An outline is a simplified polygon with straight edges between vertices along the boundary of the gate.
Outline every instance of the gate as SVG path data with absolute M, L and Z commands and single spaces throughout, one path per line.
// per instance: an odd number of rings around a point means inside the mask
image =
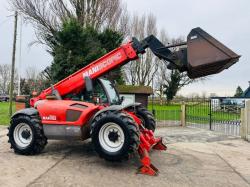
M 202 128 L 222 132 L 228 135 L 239 136 L 240 134 L 240 126 L 241 122 L 240 118 L 241 108 L 244 107 L 244 99 L 240 98 L 213 97 L 209 99 L 200 101 L 192 101 L 187 103 L 186 110 L 186 116 L 187 124 L 193 127 Z
M 194 127 L 208 129 L 212 130 L 211 123 L 211 105 L 210 100 L 205 99 L 203 100 L 190 100 L 187 102 L 186 103 L 186 121 L 187 125 Z

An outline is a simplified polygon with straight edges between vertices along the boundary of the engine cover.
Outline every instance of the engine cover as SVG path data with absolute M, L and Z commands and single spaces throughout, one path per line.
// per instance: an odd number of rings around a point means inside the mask
M 44 100 L 37 105 L 37 109 L 40 115 L 43 124 L 46 125 L 66 125 L 83 126 L 89 119 L 91 115 L 97 112 L 99 107 L 91 103 L 80 102 L 64 100 Z

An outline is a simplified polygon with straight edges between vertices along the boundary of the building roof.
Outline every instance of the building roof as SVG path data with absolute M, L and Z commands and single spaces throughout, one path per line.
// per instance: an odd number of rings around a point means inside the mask
M 250 86 L 243 92 L 242 97 L 250 97 Z
M 125 85 L 119 85 L 118 84 L 117 89 L 120 94 L 149 94 L 147 95 L 153 94 L 153 89 L 149 86 L 141 86 Z

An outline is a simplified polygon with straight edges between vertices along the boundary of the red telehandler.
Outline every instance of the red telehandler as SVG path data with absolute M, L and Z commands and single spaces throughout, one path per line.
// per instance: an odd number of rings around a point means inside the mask
M 47 89 L 42 91 L 40 95 L 34 98 L 30 99 L 30 108 L 23 109 L 17 112 L 12 116 L 8 134 L 9 138 L 9 142 L 16 153 L 24 155 L 31 155 L 40 153 L 44 148 L 47 143 L 47 139 L 85 140 L 91 138 L 94 147 L 99 156 L 110 161 L 119 161 L 128 159 L 133 153 L 138 152 L 141 160 L 141 166 L 138 170 L 139 173 L 151 175 L 156 175 L 158 172 L 157 168 L 151 164 L 149 154 L 150 149 L 166 150 L 166 146 L 162 142 L 162 138 L 156 138 L 154 135 L 156 124 L 152 114 L 138 103 L 125 106 L 121 105 L 122 101 L 114 87 L 108 79 L 100 78 L 110 71 L 138 58 L 148 47 L 158 57 L 165 61 L 167 69 L 177 69 L 182 72 L 186 71 L 191 79 L 218 73 L 234 64 L 239 60 L 240 56 L 232 51 L 212 37 L 200 28 L 194 28 L 187 37 L 187 42 L 170 46 L 163 45 L 156 37 L 152 35 L 140 41 L 135 38 L 130 42 L 119 47 Z M 177 48 L 180 50 L 170 51 L 173 47 Z

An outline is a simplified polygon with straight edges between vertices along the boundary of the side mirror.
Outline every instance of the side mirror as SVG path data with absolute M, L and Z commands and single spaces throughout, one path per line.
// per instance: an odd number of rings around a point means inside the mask
M 93 83 L 90 77 L 89 76 L 85 76 L 84 79 L 87 93 L 88 92 L 93 92 Z

